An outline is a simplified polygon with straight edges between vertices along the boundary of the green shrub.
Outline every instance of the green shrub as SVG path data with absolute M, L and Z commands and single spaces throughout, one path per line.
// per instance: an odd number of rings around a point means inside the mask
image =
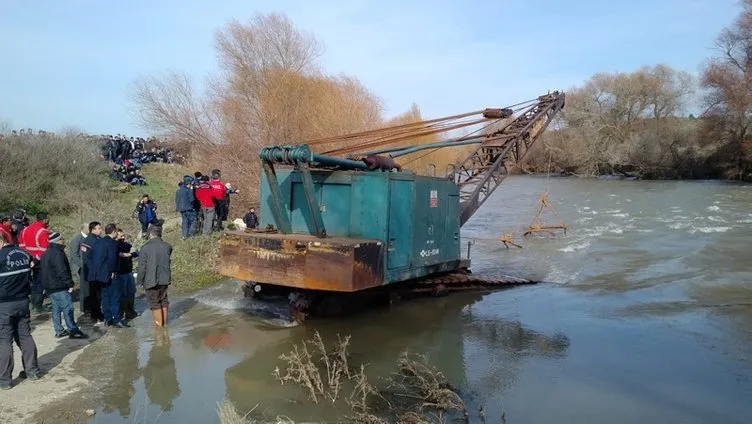
M 98 208 L 111 201 L 113 197 L 111 189 L 115 184 L 108 176 L 108 165 L 100 158 L 98 145 L 80 138 L 71 136 L 25 135 L 27 136 L 5 137 L 0 145 L 0 169 L 2 173 L 0 180 L 0 203 L 5 211 L 24 207 L 31 215 L 43 210 L 53 213 L 64 214 L 76 211 L 84 204 Z

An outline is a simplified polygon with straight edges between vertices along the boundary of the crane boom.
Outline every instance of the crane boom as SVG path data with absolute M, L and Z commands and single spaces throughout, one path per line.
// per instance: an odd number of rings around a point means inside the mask
M 505 178 L 511 168 L 507 165 L 510 160 L 515 164 L 519 163 L 559 111 L 564 107 L 565 95 L 557 91 L 539 97 L 535 103 L 506 126 L 487 135 L 485 140 L 464 160 L 455 167 L 454 181 L 460 188 L 460 225 L 464 225 L 490 196 Z

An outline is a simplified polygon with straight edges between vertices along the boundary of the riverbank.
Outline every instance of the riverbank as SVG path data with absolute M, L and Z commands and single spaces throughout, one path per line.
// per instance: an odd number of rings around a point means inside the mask
M 563 171 L 548 173 L 544 171 L 520 171 L 514 175 L 536 177 L 567 178 L 574 178 L 586 180 L 601 180 L 612 181 L 616 180 L 629 181 L 711 181 L 735 183 L 748 183 L 752 182 L 752 174 L 739 179 L 705 178 L 679 178 L 655 175 L 650 177 L 638 174 L 631 173 L 586 175 L 580 175 L 573 172 L 569 172 Z
M 0 405 L 0 423 L 72 423 L 87 422 L 86 410 L 96 407 L 96 391 L 104 382 L 103 377 L 108 375 L 108 361 L 104 359 L 116 353 L 111 342 L 112 335 L 104 327 L 87 325 L 84 321 L 79 323 L 82 330 L 89 336 L 89 340 L 58 339 L 54 337 L 54 332 L 49 313 L 42 313 L 32 317 L 32 335 L 37 345 L 39 362 L 42 375 L 38 381 L 22 380 L 19 375 L 23 368 L 19 349 L 14 345 L 14 357 L 13 388 L 2 393 L 2 401 Z M 98 361 L 87 360 L 87 366 L 82 366 L 78 360 L 84 353 L 88 353 L 91 348 L 97 349 L 97 354 L 90 357 L 103 359 Z M 45 410 L 57 412 L 49 415 L 38 415 Z

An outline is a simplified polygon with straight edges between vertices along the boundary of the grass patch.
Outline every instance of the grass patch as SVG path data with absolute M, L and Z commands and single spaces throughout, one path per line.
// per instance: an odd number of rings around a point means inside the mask
M 152 163 L 144 165 L 142 172 L 147 182 L 147 186 L 132 186 L 115 182 L 109 175 L 110 165 L 101 159 L 99 145 L 73 135 L 57 136 L 26 136 L 6 137 L 0 145 L 0 168 L 4 172 L 0 182 L 0 203 L 3 212 L 10 212 L 18 208 L 26 208 L 31 217 L 39 211 L 48 211 L 50 215 L 50 229 L 61 233 L 69 240 L 84 224 L 95 220 L 104 223 L 115 223 L 124 229 L 130 242 L 138 249 L 143 243 L 139 238 L 140 225 L 133 212 L 137 203 L 144 194 L 148 194 L 158 205 L 157 217 L 164 220 L 163 239 L 173 245 L 172 267 L 173 277 L 172 290 L 178 292 L 190 292 L 212 285 L 222 278 L 216 271 L 218 252 L 218 235 L 210 237 L 199 236 L 185 241 L 181 240 L 181 218 L 175 210 L 175 193 L 183 175 L 194 173 L 189 168 L 175 164 Z

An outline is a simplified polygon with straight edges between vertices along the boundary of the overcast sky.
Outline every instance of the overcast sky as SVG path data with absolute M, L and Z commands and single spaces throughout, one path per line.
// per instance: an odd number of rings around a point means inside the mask
M 189 71 L 199 82 L 217 66 L 212 33 L 230 18 L 244 21 L 258 12 L 281 12 L 287 14 L 299 28 L 313 32 L 327 47 L 321 62 L 328 72 L 354 75 L 385 102 L 387 115 L 395 115 L 417 102 L 426 117 L 436 117 L 488 107 L 500 107 L 535 97 L 549 90 L 565 90 L 586 80 L 595 72 L 630 71 L 647 64 L 664 63 L 696 74 L 703 61 L 712 54 L 713 42 L 722 28 L 732 23 L 740 9 L 737 0 L 643 0 L 621 1 L 588 0 L 488 1 L 456 0 L 412 1 L 408 0 L 346 1 L 159 0 L 84 1 L 0 0 L 0 120 L 10 121 L 14 128 L 57 130 L 65 126 L 77 126 L 89 132 L 146 135 L 138 127 L 128 99 L 132 81 L 142 75 L 158 75 L 168 69 Z

